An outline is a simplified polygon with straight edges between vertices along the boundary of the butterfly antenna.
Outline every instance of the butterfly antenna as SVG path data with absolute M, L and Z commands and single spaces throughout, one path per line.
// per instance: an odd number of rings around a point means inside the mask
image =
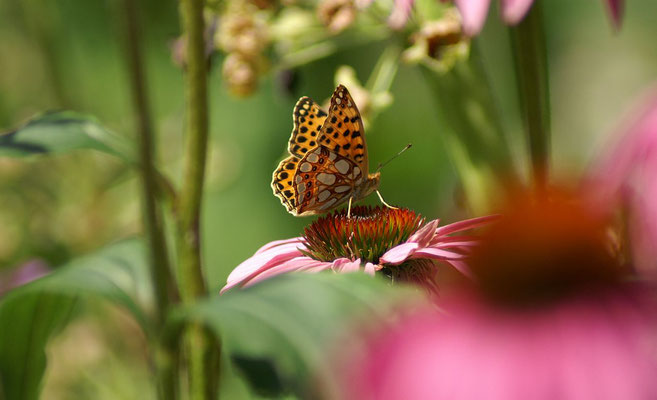
M 375 172 L 377 172 L 383 168 L 386 165 L 399 156 L 404 152 L 413 146 L 411 145 L 413 144 L 409 143 L 400 151 L 395 155 L 385 162 L 383 163 L 379 163 L 379 164 Z M 386 203 L 381 199 L 384 204 Z M 380 194 L 379 197 L 381 197 Z

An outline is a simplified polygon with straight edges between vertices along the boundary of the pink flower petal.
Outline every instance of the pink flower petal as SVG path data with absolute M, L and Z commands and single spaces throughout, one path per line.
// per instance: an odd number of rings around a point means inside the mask
M 429 307 L 402 317 L 389 326 L 365 334 L 358 352 L 350 351 L 339 365 L 341 376 L 340 388 L 345 390 L 342 398 L 387 400 L 398 399 L 536 399 L 541 400 L 564 399 L 652 399 L 657 397 L 657 381 L 654 376 L 657 364 L 654 354 L 654 303 L 641 304 L 635 299 L 624 300 L 619 292 L 606 299 L 599 296 L 587 298 L 577 303 L 572 301 L 560 303 L 550 308 L 530 308 L 519 311 L 511 311 L 487 305 L 478 299 L 457 298 L 442 304 L 443 313 Z
M 630 235 L 635 267 L 653 278 L 657 277 L 657 259 L 654 255 L 657 250 L 657 181 L 657 110 L 657 88 L 653 88 L 645 99 L 641 99 L 641 104 L 637 109 L 621 126 L 619 134 L 622 138 L 611 146 L 609 151 L 593 167 L 589 177 L 583 188 L 583 192 L 588 194 L 593 206 L 601 213 L 611 213 L 620 203 L 629 207 Z
M 355 272 L 359 270 L 361 262 L 360 258 L 354 261 L 352 261 L 346 258 L 340 258 L 333 262 L 331 267 L 333 271 L 340 273 L 344 273 Z
M 605 0 L 606 5 L 613 25 L 615 29 L 620 29 L 621 24 L 623 15 L 624 7 L 624 0 Z
M 387 251 L 384 255 L 380 257 L 379 262 L 387 264 L 396 265 L 400 264 L 410 257 L 420 246 L 416 243 L 403 243 Z
M 423 227 L 414 233 L 406 242 L 409 243 L 413 242 L 418 243 L 420 247 L 424 247 L 428 245 L 432 238 L 434 237 L 439 221 L 438 219 L 429 222 Z
M 474 277 L 469 267 L 466 263 L 462 261 L 452 260 L 441 260 L 444 262 L 450 265 L 467 277 L 473 279 L 474 279 Z
M 490 4 L 490 0 L 453 0 L 461 15 L 463 23 L 463 30 L 466 36 L 471 36 L 477 35 L 480 32 L 484 25 Z
M 294 238 L 274 241 L 268 243 L 257 250 L 255 254 L 258 254 L 277 246 L 290 243 L 299 243 L 303 244 L 304 242 L 304 238 L 302 237 L 298 237 Z
M 256 254 L 243 262 L 234 269 L 227 278 L 227 284 L 221 289 L 221 293 L 241 283 L 250 279 L 265 270 L 272 268 L 293 258 L 303 256 L 299 248 L 306 248 L 298 242 L 293 242 L 272 247 L 260 253 Z
M 436 232 L 436 236 L 443 235 L 447 235 L 455 232 L 472 229 L 478 227 L 482 226 L 499 219 L 502 216 L 496 215 L 491 215 L 487 216 L 479 217 L 461 221 L 447 225 L 437 228 Z M 438 239 L 435 237 L 434 241 Z
M 456 241 L 457 242 L 439 243 L 435 244 L 430 246 L 430 247 L 437 248 L 467 248 L 476 246 L 480 243 L 477 241 L 464 241 L 460 242 Z
M 373 276 L 375 275 L 376 267 L 375 265 L 369 262 L 367 262 L 364 268 L 364 272 L 369 275 Z
M 510 25 L 514 25 L 520 22 L 524 17 L 527 13 L 531 6 L 534 0 L 501 0 L 501 9 L 502 17 L 505 22 Z
M 259 282 L 280 274 L 288 273 L 297 271 L 312 272 L 317 272 L 331 268 L 331 263 L 328 263 L 315 260 L 306 256 L 298 257 L 273 267 L 257 275 L 247 282 L 242 286 L 247 287 Z
M 392 12 L 388 20 L 389 26 L 394 29 L 401 29 L 405 25 L 410 13 L 414 0 L 395 0 L 394 7 Z
M 467 256 L 449 251 L 429 247 L 427 248 L 421 248 L 415 251 L 411 258 L 428 258 L 440 260 L 450 259 L 451 260 L 461 260 L 467 257 Z

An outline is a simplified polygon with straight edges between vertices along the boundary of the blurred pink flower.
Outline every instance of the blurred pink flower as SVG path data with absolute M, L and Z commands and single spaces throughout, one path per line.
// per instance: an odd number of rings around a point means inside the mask
M 653 286 L 628 281 L 628 272 L 607 249 L 606 220 L 590 210 L 588 202 L 568 192 L 552 189 L 548 192 L 516 194 L 503 213 L 504 217 L 483 234 L 468 261 L 477 285 L 465 286 L 451 295 L 432 299 L 438 303 L 414 309 L 385 326 L 368 326 L 351 336 L 353 343 L 339 343 L 343 350 L 336 366 L 339 397 L 350 399 L 375 399 L 526 400 L 578 400 L 657 399 L 657 300 Z
M 622 128 L 621 138 L 593 167 L 585 189 L 597 204 L 608 210 L 622 202 L 627 208 L 628 214 L 629 239 L 635 267 L 657 279 L 657 88 L 651 90 L 639 109 Z
M 46 263 L 38 259 L 34 259 L 17 266 L 6 269 L 0 270 L 0 296 L 12 289 L 30 282 L 49 273 L 50 271 Z
M 453 234 L 485 225 L 498 217 L 490 216 L 471 219 L 439 227 L 436 219 L 422 226 L 423 218 L 406 209 L 355 207 L 352 211 L 352 217 L 347 220 L 344 210 L 319 219 L 306 228 L 305 236 L 272 242 L 260 248 L 254 255 L 237 266 L 230 274 L 221 292 L 236 286 L 248 286 L 273 276 L 296 271 L 317 272 L 329 269 L 339 273 L 362 270 L 371 275 L 379 271 L 401 279 L 431 286 L 435 284 L 431 280 L 435 272 L 433 260 L 445 263 L 468 275 L 468 269 L 465 261 L 471 247 L 478 243 L 474 236 Z M 414 263 L 413 274 L 404 274 L 405 263 Z
M 476 296 L 464 296 L 442 305 L 442 311 L 426 308 L 396 321 L 393 326 L 378 330 L 359 351 L 349 352 L 353 356 L 340 367 L 341 385 L 347 392 L 340 397 L 348 399 L 386 399 L 515 400 L 582 400 L 657 399 L 657 360 L 655 356 L 655 304 L 623 291 L 613 292 L 573 299 L 550 308 L 531 310 L 510 310 L 497 307 Z
M 490 4 L 490 0 L 454 0 L 454 3 L 459 10 L 463 20 L 463 27 L 464 33 L 468 36 L 475 36 L 480 32 L 484 25 Z M 500 6 L 502 18 L 506 24 L 514 25 L 520 22 L 528 12 L 534 1 L 535 0 L 500 0 Z M 620 27 L 624 0 L 605 0 L 612 22 L 616 28 Z
M 490 5 L 490 0 L 453 0 L 454 4 L 458 8 L 462 18 L 463 30 L 466 36 L 474 36 L 479 34 L 484 25 Z M 520 22 L 528 12 L 534 1 L 535 0 L 500 0 L 500 8 L 502 18 L 506 24 L 514 25 Z M 393 10 L 388 20 L 389 25 L 395 29 L 399 29 L 403 27 L 408 19 L 415 0 L 395 0 Z M 620 27 L 624 5 L 624 0 L 604 0 L 613 26 L 617 29 Z M 357 5 L 363 8 L 369 5 L 373 0 L 360 0 Z M 444 2 L 448 0 L 441 0 Z

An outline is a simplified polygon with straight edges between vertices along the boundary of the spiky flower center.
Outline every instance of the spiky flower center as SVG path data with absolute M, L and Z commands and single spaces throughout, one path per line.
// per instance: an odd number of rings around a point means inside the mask
M 347 218 L 347 210 L 340 210 L 320 218 L 304 229 L 307 250 L 305 254 L 317 260 L 330 262 L 338 258 L 347 258 L 354 260 L 360 258 L 363 263 L 370 262 L 378 265 L 381 256 L 387 251 L 395 246 L 404 242 L 424 223 L 424 218 L 413 211 L 404 208 L 398 209 L 393 209 L 385 207 L 358 206 L 351 209 L 351 216 Z

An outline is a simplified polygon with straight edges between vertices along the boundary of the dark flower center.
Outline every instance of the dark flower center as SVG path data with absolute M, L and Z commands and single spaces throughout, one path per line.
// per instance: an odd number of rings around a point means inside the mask
M 378 264 L 380 257 L 391 248 L 406 241 L 424 222 L 424 218 L 413 211 L 404 208 L 394 209 L 385 207 L 358 206 L 351 209 L 351 217 L 347 218 L 347 210 L 343 209 L 320 218 L 305 228 L 304 233 L 307 248 L 306 255 L 317 260 L 330 262 L 338 258 L 347 258 L 354 260 L 360 258 L 362 263 L 369 262 Z
M 606 220 L 595 213 L 577 197 L 567 192 L 562 193 L 555 190 L 541 197 L 521 193 L 508 207 L 503 219 L 482 236 L 482 243 L 473 253 L 470 265 L 482 290 L 489 298 L 505 305 L 522 306 L 549 305 L 556 301 L 586 292 L 615 286 L 627 277 L 625 269 L 608 249 L 609 239 Z

